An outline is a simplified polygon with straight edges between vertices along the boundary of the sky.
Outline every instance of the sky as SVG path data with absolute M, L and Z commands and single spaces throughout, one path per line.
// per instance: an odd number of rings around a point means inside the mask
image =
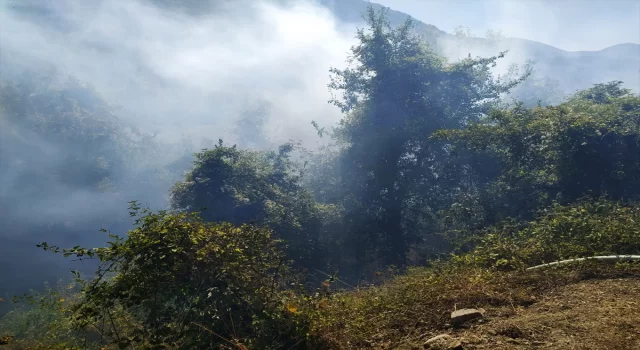
M 623 43 L 640 43 L 640 0 L 374 0 L 372 1 L 405 13 L 423 22 L 434 25 L 440 29 L 450 33 L 459 25 L 467 26 L 475 36 L 483 36 L 488 29 L 501 30 L 506 37 L 517 37 L 537 41 L 554 46 L 567 51 L 592 51 Z

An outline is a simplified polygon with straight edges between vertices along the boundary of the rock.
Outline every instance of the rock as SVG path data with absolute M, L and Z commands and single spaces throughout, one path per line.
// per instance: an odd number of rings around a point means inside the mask
M 455 339 L 447 334 L 442 334 L 435 337 L 428 339 L 424 344 L 424 348 L 426 349 L 455 350 L 463 350 L 461 342 Z
M 550 343 L 543 341 L 536 341 L 532 342 L 532 345 L 537 346 L 545 346 L 550 345 Z
M 0 345 L 8 345 L 12 343 L 13 339 L 13 337 L 8 335 L 4 336 L 0 336 Z
M 458 326 L 468 321 L 475 319 L 482 318 L 483 316 L 483 312 L 479 310 L 475 309 L 461 309 L 455 311 L 451 313 L 451 322 L 454 326 Z

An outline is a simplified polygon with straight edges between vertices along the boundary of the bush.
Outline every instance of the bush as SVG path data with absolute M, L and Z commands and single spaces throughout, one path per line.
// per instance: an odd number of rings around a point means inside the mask
M 640 253 L 640 205 L 630 205 L 604 200 L 593 201 L 581 201 L 573 205 L 563 206 L 557 205 L 543 213 L 539 219 L 525 224 L 509 221 L 486 229 L 480 235 L 478 246 L 470 253 L 457 258 L 461 260 L 509 269 L 521 268 L 559 260 L 600 255 L 623 255 Z
M 137 226 L 124 238 L 113 235 L 107 247 L 92 249 L 79 248 L 61 249 L 42 243 L 44 249 L 79 258 L 98 258 L 101 263 L 94 280 L 83 282 L 82 298 L 73 309 L 73 321 L 76 328 L 99 327 L 105 340 L 121 347 L 134 346 L 164 347 L 196 349 L 223 346 L 269 348 L 291 347 L 298 342 L 298 324 L 291 309 L 286 307 L 291 292 L 286 290 L 297 283 L 289 269 L 289 264 L 268 230 L 248 225 L 235 227 L 228 223 L 218 224 L 205 223 L 196 214 L 142 211 L 143 217 L 134 202 L 132 215 L 138 215 Z
M 72 322 L 67 316 L 70 307 L 79 297 L 78 291 L 75 284 L 70 284 L 59 281 L 56 286 L 51 287 L 46 283 L 43 292 L 32 291 L 21 297 L 15 297 L 13 307 L 0 320 L 0 345 L 9 345 L 9 349 L 22 349 L 26 348 L 37 349 L 69 349 L 78 348 L 81 339 L 84 340 L 84 347 L 92 345 L 91 338 L 96 338 L 97 334 L 93 332 L 78 332 L 73 329 Z
M 239 149 L 235 146 L 227 147 L 221 141 L 213 149 L 196 153 L 193 166 L 182 181 L 175 184 L 171 190 L 171 203 L 174 209 L 187 212 L 201 211 L 202 218 L 211 222 L 229 222 L 236 225 L 252 223 L 272 229 L 287 245 L 284 249 L 297 267 L 312 268 L 323 268 L 326 251 L 321 243 L 321 237 L 326 234 L 325 219 L 327 211 L 315 201 L 310 191 L 304 188 L 301 183 L 301 172 L 296 163 L 289 158 L 296 145 L 288 144 L 281 146 L 277 152 L 262 152 Z

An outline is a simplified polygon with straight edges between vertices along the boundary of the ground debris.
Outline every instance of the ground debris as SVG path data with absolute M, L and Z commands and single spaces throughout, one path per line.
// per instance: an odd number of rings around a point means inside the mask
M 462 343 L 458 340 L 447 334 L 443 334 L 436 336 L 429 339 L 424 343 L 424 348 L 427 349 L 452 350 L 462 350 L 463 348 Z
M 451 313 L 451 323 L 455 326 L 459 326 L 468 321 L 475 319 L 482 318 L 483 316 L 483 311 L 476 309 L 461 309 L 455 311 Z

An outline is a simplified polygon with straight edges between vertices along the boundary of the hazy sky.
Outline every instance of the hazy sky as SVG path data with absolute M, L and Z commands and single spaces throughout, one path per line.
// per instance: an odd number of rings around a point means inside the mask
M 406 13 L 426 23 L 432 24 L 445 31 L 450 32 L 458 25 L 469 27 L 474 35 L 483 36 L 487 29 L 502 30 L 506 37 L 518 37 L 546 43 L 568 51 L 591 50 L 599 50 L 619 43 L 640 43 L 640 0 L 371 0 L 381 4 Z

